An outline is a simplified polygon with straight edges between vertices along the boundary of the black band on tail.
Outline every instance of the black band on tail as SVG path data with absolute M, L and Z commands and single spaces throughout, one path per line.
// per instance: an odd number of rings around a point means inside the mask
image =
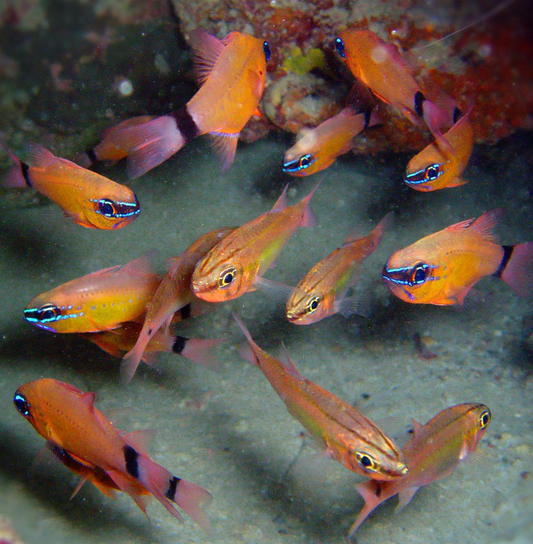
M 172 113 L 171 116 L 175 119 L 177 127 L 187 144 L 189 142 L 199 135 L 199 131 L 197 126 L 195 122 L 185 107 L 179 110 Z
M 125 458 L 126 469 L 129 475 L 137 479 L 138 479 L 139 475 L 139 471 L 138 460 L 139 455 L 137 451 L 129 445 L 125 445 L 123 449 Z
M 415 94 L 414 99 L 414 109 L 417 115 L 421 118 L 423 118 L 424 114 L 423 108 L 423 104 L 426 99 L 424 95 L 421 91 L 417 91 Z
M 493 274 L 493 275 L 497 277 L 501 277 L 505 269 L 511 258 L 514 248 L 514 246 L 502 246 L 504 253 L 503 257 L 497 271 Z
M 29 173 L 29 166 L 23 162 L 21 160 L 21 168 L 23 177 L 26 182 L 28 186 L 28 187 L 32 187 L 32 184 L 30 180 Z
M 166 497 L 171 500 L 174 500 L 178 483 L 181 479 L 175 476 L 174 475 L 173 479 L 169 480 L 169 486 L 167 491 L 165 494 Z
M 364 129 L 367 129 L 369 125 L 371 118 L 371 114 L 372 114 L 371 110 L 368 109 L 363 112 L 364 114 Z
M 455 124 L 462 115 L 462 111 L 457 107 L 454 108 L 453 117 L 453 124 Z
M 181 354 L 183 350 L 184 349 L 188 339 L 180 336 L 176 336 L 175 339 L 174 343 L 172 347 L 172 351 L 178 354 Z
M 188 304 L 181 308 L 180 313 L 182 320 L 184 320 L 190 318 L 191 316 L 192 311 L 191 307 L 191 303 Z
M 86 153 L 88 157 L 91 162 L 91 164 L 98 162 L 98 159 L 94 150 L 94 148 L 91 148 L 86 150 Z

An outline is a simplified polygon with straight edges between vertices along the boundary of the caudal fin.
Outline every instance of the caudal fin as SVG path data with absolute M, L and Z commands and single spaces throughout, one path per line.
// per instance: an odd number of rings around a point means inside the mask
M 1 145 L 13 161 L 15 163 L 2 180 L 0 186 L 7 188 L 12 188 L 29 187 L 31 185 L 27 176 L 28 168 L 17 156 L 13 154 L 11 150 L 0 140 Z M 24 174 L 26 171 L 26 177 Z
M 529 299 L 533 293 L 533 242 L 526 242 L 528 243 L 519 244 L 515 246 L 504 246 L 506 256 L 511 251 L 508 263 L 501 273 L 501 277 L 518 295 Z
M 365 501 L 365 505 L 359 513 L 356 519 L 350 528 L 348 535 L 348 539 L 351 540 L 359 527 L 373 510 L 382 502 L 378 497 L 379 483 L 375 480 L 369 480 L 356 485 L 356 489 L 361 495 Z
M 166 115 L 138 125 L 117 130 L 114 134 L 115 146 L 129 150 L 127 161 L 128 174 L 130 178 L 137 178 L 165 161 L 188 142 L 178 127 L 175 116 Z
M 142 483 L 153 495 L 173 516 L 182 521 L 182 517 L 179 512 L 170 501 L 174 502 L 182 509 L 204 530 L 208 530 L 210 526 L 208 518 L 206 513 L 202 507 L 210 503 L 212 499 L 211 494 L 200 486 L 191 482 L 182 479 L 175 476 L 163 467 L 152 461 L 147 456 L 142 456 L 142 468 L 139 479 Z
M 225 338 L 211 339 L 189 339 L 181 336 L 168 333 L 166 340 L 168 342 L 169 350 L 202 365 L 211 370 L 216 370 L 220 363 L 212 353 L 213 348 L 226 340 Z

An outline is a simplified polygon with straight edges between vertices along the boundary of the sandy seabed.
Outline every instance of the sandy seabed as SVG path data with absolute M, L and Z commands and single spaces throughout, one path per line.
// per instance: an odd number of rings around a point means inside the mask
M 410 305 L 395 299 L 380 282 L 381 267 L 392 252 L 442 228 L 500 206 L 507 210 L 497 231 L 503 244 L 533 240 L 532 197 L 532 139 L 520 135 L 489 150 L 477 150 L 477 158 L 464 174 L 471 182 L 460 188 L 424 194 L 406 188 L 400 178 L 408 157 L 370 159 L 346 158 L 324 172 L 308 179 L 290 179 L 279 171 L 285 143 L 270 140 L 239 148 L 234 166 L 223 175 L 206 142 L 195 142 L 162 166 L 131 184 L 141 203 L 143 213 L 130 225 L 114 233 L 85 229 L 64 218 L 56 205 L 34 208 L 3 207 L 0 211 L 0 297 L 0 515 L 8 517 L 27 544 L 100 543 L 341 543 L 363 502 L 353 487 L 362 478 L 316 453 L 261 372 L 241 359 L 236 346 L 242 339 L 230 313 L 239 312 L 258 344 L 273 355 L 280 354 L 282 340 L 302 374 L 352 404 L 377 421 L 403 445 L 412 418 L 424 423 L 444 408 L 459 402 L 483 402 L 491 408 L 494 418 L 474 457 L 448 478 L 421 490 L 402 513 L 394 515 L 395 497 L 375 511 L 357 532 L 357 543 L 460 543 L 530 542 L 533 538 L 533 355 L 524 342 L 533 330 L 532 304 L 517 297 L 500 279 L 486 278 L 476 286 L 485 299 L 472 302 L 463 309 Z M 266 292 L 253 292 L 178 327 L 183 336 L 227 337 L 231 340 L 217 350 L 221 369 L 217 374 L 178 356 L 165 355 L 159 373 L 143 365 L 128 388 L 118 384 L 118 361 L 77 336 L 49 334 L 23 321 L 22 310 L 35 295 L 71 279 L 105 267 L 125 263 L 156 247 L 161 267 L 165 258 L 176 256 L 199 236 L 219 226 L 243 224 L 272 207 L 287 181 L 291 204 L 303 198 L 322 179 L 312 203 L 319 226 L 298 230 L 266 277 L 293 285 L 318 261 L 338 246 L 355 227 L 366 235 L 390 209 L 396 216 L 377 252 L 363 266 L 359 288 L 371 294 L 373 312 L 369 318 L 335 316 L 310 327 L 297 327 L 284 320 L 282 304 Z M 77 477 L 55 462 L 36 459 L 44 442 L 17 412 L 11 402 L 17 386 L 40 377 L 52 377 L 97 393 L 97 405 L 121 430 L 157 429 L 151 448 L 152 458 L 179 476 L 203 485 L 215 496 L 209 512 L 213 532 L 205 534 L 188 519 L 181 525 L 155 500 L 149 507 L 150 523 L 124 493 L 113 502 L 89 484 L 70 502 Z M 426 361 L 416 351 L 412 336 L 419 332 L 438 357 Z M 121 165 L 105 172 L 116 181 L 125 181 Z

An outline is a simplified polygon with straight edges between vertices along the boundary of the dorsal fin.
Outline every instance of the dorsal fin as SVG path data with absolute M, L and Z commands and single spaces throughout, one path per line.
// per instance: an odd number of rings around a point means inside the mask
M 277 212 L 281 211 L 287 207 L 287 193 L 289 185 L 290 184 L 287 184 L 284 189 L 282 193 L 276 202 L 271 210 L 271 214 L 273 212 Z
M 94 412 L 94 403 L 96 394 L 93 392 L 88 392 L 83 394 L 83 395 L 79 397 L 80 402 L 84 404 L 89 410 L 90 412 Z
M 34 142 L 28 142 L 24 144 L 24 148 L 25 154 L 27 158 L 27 164 L 32 167 L 44 168 L 49 166 L 58 160 L 51 152 L 42 146 Z
M 412 419 L 413 431 L 414 438 L 422 432 L 424 426 L 416 421 L 417 420 Z
M 280 361 L 287 372 L 292 375 L 299 379 L 303 380 L 304 378 L 300 373 L 290 357 L 287 349 L 284 343 L 281 343 L 282 349 L 282 358 Z
M 210 74 L 215 64 L 219 58 L 225 47 L 224 43 L 212 35 L 201 29 L 195 29 L 190 34 L 189 43 L 193 51 L 194 72 L 199 85 L 203 84 Z
M 123 440 L 130 446 L 136 450 L 139 454 L 147 455 L 147 449 L 149 444 L 151 440 L 155 437 L 156 431 L 152 430 L 137 430 L 122 436 Z
M 131 261 L 120 267 L 117 271 L 118 272 L 137 276 L 141 276 L 148 277 L 153 276 L 155 273 L 153 269 L 153 258 L 157 250 L 152 250 L 138 258 Z
M 477 219 L 471 224 L 469 228 L 478 232 L 479 232 L 486 241 L 496 242 L 496 237 L 493 231 L 500 217 L 504 214 L 504 210 L 502 208 L 498 208 L 493 210 L 486 213 Z

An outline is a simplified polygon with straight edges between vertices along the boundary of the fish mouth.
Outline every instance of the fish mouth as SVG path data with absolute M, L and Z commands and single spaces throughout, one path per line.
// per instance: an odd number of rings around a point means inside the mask
M 392 283 L 402 285 L 406 285 L 410 283 L 405 278 L 406 272 L 406 268 L 401 268 L 395 269 L 389 268 L 387 262 L 382 270 L 382 280 L 386 283 Z

